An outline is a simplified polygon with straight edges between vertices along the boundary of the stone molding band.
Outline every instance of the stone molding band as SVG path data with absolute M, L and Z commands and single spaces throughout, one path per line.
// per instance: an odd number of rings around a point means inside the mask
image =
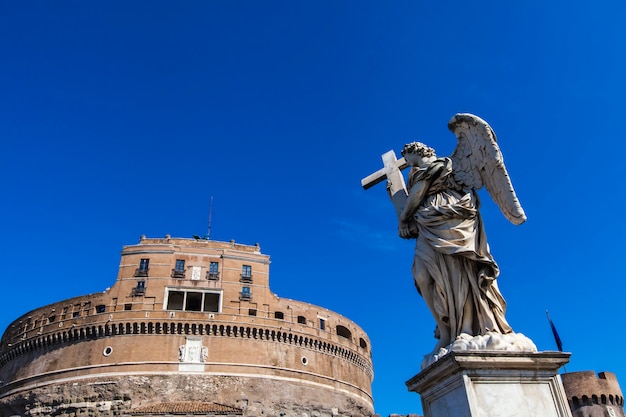
M 142 320 L 141 322 L 107 323 L 103 325 L 82 326 L 19 342 L 18 346 L 12 346 L 7 352 L 0 356 L 0 366 L 4 365 L 20 355 L 37 350 L 82 340 L 128 335 L 142 335 L 165 334 L 208 336 L 219 337 L 234 337 L 286 343 L 292 345 L 330 355 L 349 362 L 364 371 L 369 378 L 373 380 L 373 370 L 368 360 L 352 350 L 308 336 L 304 336 L 285 331 L 258 326 L 256 327 L 225 324 L 197 323 L 165 321 Z

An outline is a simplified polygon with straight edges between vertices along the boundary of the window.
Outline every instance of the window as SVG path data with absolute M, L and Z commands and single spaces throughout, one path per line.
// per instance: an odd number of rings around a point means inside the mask
M 336 328 L 337 335 L 348 339 L 351 339 L 351 331 L 347 328 L 345 326 L 339 325 Z
M 185 261 L 181 259 L 177 259 L 175 263 L 175 267 L 172 271 L 172 278 L 185 278 Z
M 139 268 L 137 268 L 135 272 L 135 276 L 140 277 L 144 277 L 148 276 L 149 264 L 149 259 L 143 257 L 140 261 Z
M 187 292 L 186 294 L 185 311 L 202 311 L 202 292 Z
M 207 278 L 210 279 L 214 280 L 218 279 L 219 275 L 219 266 L 218 262 L 210 262 L 210 264 Z
M 325 330 L 325 319 L 321 318 L 319 320 L 319 327 L 321 330 Z
M 248 312 L 249 316 L 256 316 L 257 314 L 257 310 L 255 309 L 249 309 Z
M 147 271 L 149 268 L 149 259 L 145 258 L 142 258 L 140 262 L 139 270 L 143 271 Z
M 284 318 L 284 313 L 279 311 L 276 311 L 274 314 L 275 319 L 278 319 L 283 320 Z
M 367 342 L 362 338 L 359 339 L 359 344 L 361 348 L 366 349 L 367 349 Z
M 56 316 L 54 315 L 52 315 L 48 317 L 48 323 L 52 323 L 56 320 Z
M 204 293 L 204 298 L 203 311 L 208 312 L 219 312 L 219 301 L 220 295 L 217 293 Z
M 132 310 L 132 304 L 124 304 L 124 309 L 125 311 L 129 311 Z
M 134 296 L 143 296 L 145 293 L 145 280 L 141 280 L 137 282 L 137 285 L 134 289 L 133 287 L 132 294 Z
M 297 322 L 300 324 L 306 324 L 307 322 L 306 317 L 302 316 L 298 316 L 297 318 Z
M 184 272 L 185 268 L 185 260 L 177 259 L 175 265 L 175 270 L 179 272 Z
M 251 298 L 251 294 L 250 287 L 242 287 L 241 295 L 241 299 L 245 299 L 249 300 Z
M 242 267 L 241 280 L 244 281 L 248 282 L 252 281 L 252 273 L 251 266 L 249 265 L 243 265 Z
M 184 297 L 185 293 L 182 291 L 170 291 L 168 295 L 167 310 L 183 310 L 183 305 Z
M 220 292 L 189 291 L 174 289 L 167 289 L 165 308 L 168 310 L 186 311 L 207 312 L 220 312 Z
M 95 309 L 96 311 L 96 313 L 104 313 L 106 308 L 105 305 L 96 305 Z

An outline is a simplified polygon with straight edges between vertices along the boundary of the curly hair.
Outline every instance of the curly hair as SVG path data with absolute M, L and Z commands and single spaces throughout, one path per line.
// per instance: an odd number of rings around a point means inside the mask
M 412 142 L 407 144 L 406 144 L 401 152 L 403 156 L 407 153 L 415 153 L 423 157 L 427 157 L 436 156 L 434 149 L 420 142 Z

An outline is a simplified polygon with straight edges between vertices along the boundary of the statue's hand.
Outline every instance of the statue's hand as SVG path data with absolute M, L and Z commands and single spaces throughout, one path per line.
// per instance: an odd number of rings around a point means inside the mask
M 418 231 L 415 222 L 410 222 L 400 221 L 398 229 L 399 231 L 399 236 L 405 239 L 409 239 L 417 237 L 418 233 Z

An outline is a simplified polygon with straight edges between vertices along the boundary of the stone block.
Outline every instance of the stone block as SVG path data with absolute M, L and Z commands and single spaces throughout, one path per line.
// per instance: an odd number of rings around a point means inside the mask
M 569 361 L 570 353 L 552 352 L 515 352 L 469 351 L 457 352 L 453 351 L 429 366 L 406 383 L 409 390 L 420 394 L 425 417 L 572 417 L 559 375 L 558 369 Z

